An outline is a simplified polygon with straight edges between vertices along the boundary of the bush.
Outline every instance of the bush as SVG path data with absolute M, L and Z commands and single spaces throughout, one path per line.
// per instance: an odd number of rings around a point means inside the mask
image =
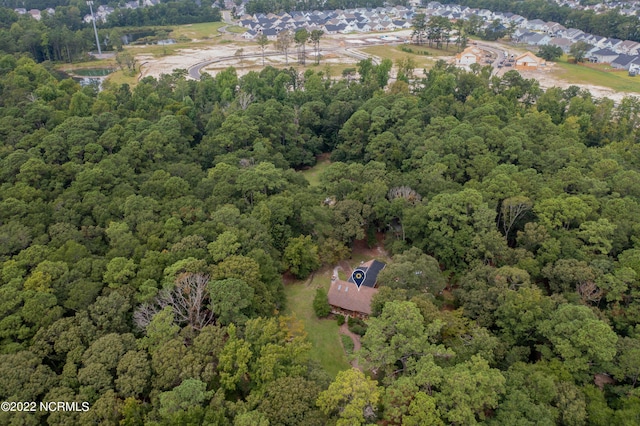
M 336 318 L 338 326 L 342 326 L 345 322 L 345 318 L 344 315 L 339 314 L 335 316 L 337 317 Z
M 319 318 L 323 318 L 329 315 L 331 311 L 331 308 L 328 302 L 327 294 L 325 290 L 321 288 L 317 288 L 315 296 L 313 302 L 313 308 L 317 317 Z
M 351 355 L 353 353 L 354 349 L 354 343 L 351 337 L 342 334 L 341 337 L 342 342 L 344 349 L 347 354 L 347 355 Z
M 362 320 L 358 318 L 355 318 L 349 317 L 348 322 L 348 329 L 352 332 L 361 336 L 365 334 L 367 327 L 366 323 Z

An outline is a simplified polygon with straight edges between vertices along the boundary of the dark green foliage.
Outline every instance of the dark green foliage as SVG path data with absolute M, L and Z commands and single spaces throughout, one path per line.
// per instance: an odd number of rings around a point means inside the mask
M 554 61 L 561 57 L 563 53 L 562 49 L 558 46 L 546 45 L 548 46 L 543 46 L 538 50 L 537 55 L 542 58 L 548 61 Z
M 349 317 L 347 322 L 349 330 L 354 333 L 359 335 L 362 336 L 365 334 L 367 327 L 366 323 L 362 320 L 363 319 L 353 317 Z
M 135 87 L 107 85 L 100 93 L 57 78 L 30 58 L 5 55 L 0 60 L 0 396 L 7 400 L 91 401 L 89 413 L 40 413 L 39 421 L 51 424 L 350 424 L 383 421 L 393 424 L 546 424 L 621 423 L 637 417 L 640 249 L 640 151 L 638 147 L 640 102 L 629 97 L 615 104 L 577 88 L 541 90 L 538 83 L 511 71 L 498 78 L 484 68 L 468 73 L 438 61 L 410 92 L 397 85 L 385 91 L 391 64 L 360 61 L 358 82 L 350 73 L 337 82 L 316 71 L 266 69 L 239 77 L 233 67 L 200 81 L 186 80 L 182 72 L 141 80 Z M 324 265 L 333 267 L 353 254 L 360 261 L 365 243 L 372 245 L 367 257 L 387 257 L 375 244 L 381 232 L 390 258 L 379 278 L 368 321 L 349 318 L 349 329 L 362 336 L 358 365 L 377 372 L 378 384 L 355 370 L 341 373 L 333 383 L 312 359 L 315 353 L 300 322 L 286 316 L 282 273 L 288 271 L 303 279 Z M 444 22 L 432 21 L 423 42 L 446 44 Z M 321 289 L 306 307 L 325 317 L 331 310 Z M 295 169 L 314 165 L 322 152 L 321 173 L 304 175 Z M 0 424 L 29 422 L 23 418 L 0 412 Z M 29 53 L 33 39 L 14 48 Z M 591 385 L 593 378 L 606 383 L 603 392 Z M 83 48 L 69 45 L 72 56 Z
M 345 322 L 345 316 L 340 314 L 337 314 L 336 317 L 336 319 L 338 326 L 342 326 Z
M 484 8 L 494 11 L 508 11 L 515 14 L 519 14 L 528 19 L 541 19 L 545 21 L 551 21 L 577 28 L 589 33 L 611 38 L 625 39 L 640 41 L 640 35 L 636 30 L 640 25 L 638 17 L 631 15 L 622 15 L 618 9 L 611 9 L 604 13 L 596 13 L 592 10 L 586 9 L 582 10 L 565 5 L 561 5 L 543 0 L 534 0 L 525 2 L 509 0 L 446 0 L 442 3 L 452 3 L 477 8 Z M 618 24 L 614 26 L 609 24 L 613 22 Z M 581 2 L 588 4 L 596 4 L 589 2 Z
M 315 313 L 318 318 L 323 318 L 329 315 L 331 311 L 331 307 L 329 304 L 326 291 L 322 288 L 318 288 L 316 291 L 313 302 L 313 308 Z

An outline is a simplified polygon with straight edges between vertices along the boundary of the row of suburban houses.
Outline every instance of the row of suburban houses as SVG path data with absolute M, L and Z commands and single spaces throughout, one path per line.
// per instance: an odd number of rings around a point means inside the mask
M 411 29 L 414 10 L 403 6 L 396 6 L 392 7 L 364 8 L 342 10 L 338 10 L 303 12 L 295 12 L 275 14 L 271 13 L 267 14 L 245 15 L 240 20 L 240 25 L 248 30 L 242 36 L 246 39 L 252 39 L 261 34 L 265 35 L 270 39 L 275 39 L 278 33 L 285 30 L 290 30 L 294 32 L 300 29 L 313 30 L 321 30 L 327 34 L 380 31 L 391 31 L 399 29 Z
M 468 19 L 474 15 L 479 16 L 486 26 L 498 19 L 504 26 L 513 28 L 513 39 L 519 43 L 534 47 L 552 45 L 560 47 L 565 53 L 569 52 L 572 45 L 578 42 L 582 41 L 592 46 L 586 57 L 593 62 L 608 63 L 617 68 L 627 70 L 631 72 L 640 73 L 640 43 L 629 40 L 622 40 L 590 34 L 575 28 L 567 28 L 556 22 L 546 22 L 540 19 L 529 20 L 519 15 L 507 12 L 493 12 L 486 9 L 476 9 L 453 4 L 444 5 L 438 2 L 430 2 L 426 7 L 426 15 L 444 16 L 451 20 Z

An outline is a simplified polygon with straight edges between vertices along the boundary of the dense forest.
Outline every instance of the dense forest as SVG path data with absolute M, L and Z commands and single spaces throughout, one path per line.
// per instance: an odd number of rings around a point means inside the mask
M 519 14 L 530 20 L 535 19 L 557 22 L 569 28 L 576 28 L 595 35 L 626 40 L 640 41 L 640 18 L 637 16 L 621 15 L 618 10 L 612 10 L 597 15 L 593 10 L 579 10 L 566 6 L 561 6 L 551 0 L 529 0 L 525 1 L 513 0 L 443 0 L 442 3 L 457 4 L 477 8 L 484 8 L 496 12 L 509 12 Z
M 389 83 L 389 68 L 361 61 L 358 80 L 332 80 L 325 72 L 267 69 L 238 77 L 233 67 L 201 81 L 185 80 L 183 72 L 141 80 L 135 87 L 107 85 L 102 92 L 57 78 L 30 58 L 3 55 L 0 64 L 0 401 L 88 401 L 88 412 L 0 412 L 0 424 L 217 425 L 359 425 L 363 424 L 634 425 L 640 423 L 640 129 L 640 100 L 629 98 L 617 105 L 576 88 L 546 90 L 514 71 L 492 78 L 486 68 L 466 73 L 439 61 L 422 81 Z M 381 286 L 362 340 L 359 363 L 370 376 L 352 368 L 332 378 L 309 358 L 310 345 L 300 321 L 287 316 L 281 274 L 288 269 L 299 277 L 348 257 L 354 241 L 371 237 L 381 231 L 393 260 L 380 276 Z M 297 170 L 314 164 L 320 153 L 330 153 L 332 162 L 313 188 Z

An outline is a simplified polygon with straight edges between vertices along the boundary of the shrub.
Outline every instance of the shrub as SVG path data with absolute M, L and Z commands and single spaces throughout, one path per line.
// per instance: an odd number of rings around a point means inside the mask
M 339 314 L 335 316 L 337 317 L 336 318 L 338 326 L 342 326 L 345 322 L 345 318 L 344 315 Z
M 323 318 L 329 315 L 331 311 L 331 308 L 328 302 L 327 294 L 325 290 L 321 288 L 317 288 L 315 296 L 313 302 L 313 308 L 317 317 L 319 318 Z
M 351 337 L 342 334 L 341 336 L 342 342 L 344 349 L 347 354 L 347 355 L 351 355 L 353 353 L 354 347 L 354 343 Z
M 348 322 L 348 327 L 350 331 L 361 336 L 365 334 L 367 327 L 366 323 L 362 320 L 358 318 L 355 318 L 349 317 Z

